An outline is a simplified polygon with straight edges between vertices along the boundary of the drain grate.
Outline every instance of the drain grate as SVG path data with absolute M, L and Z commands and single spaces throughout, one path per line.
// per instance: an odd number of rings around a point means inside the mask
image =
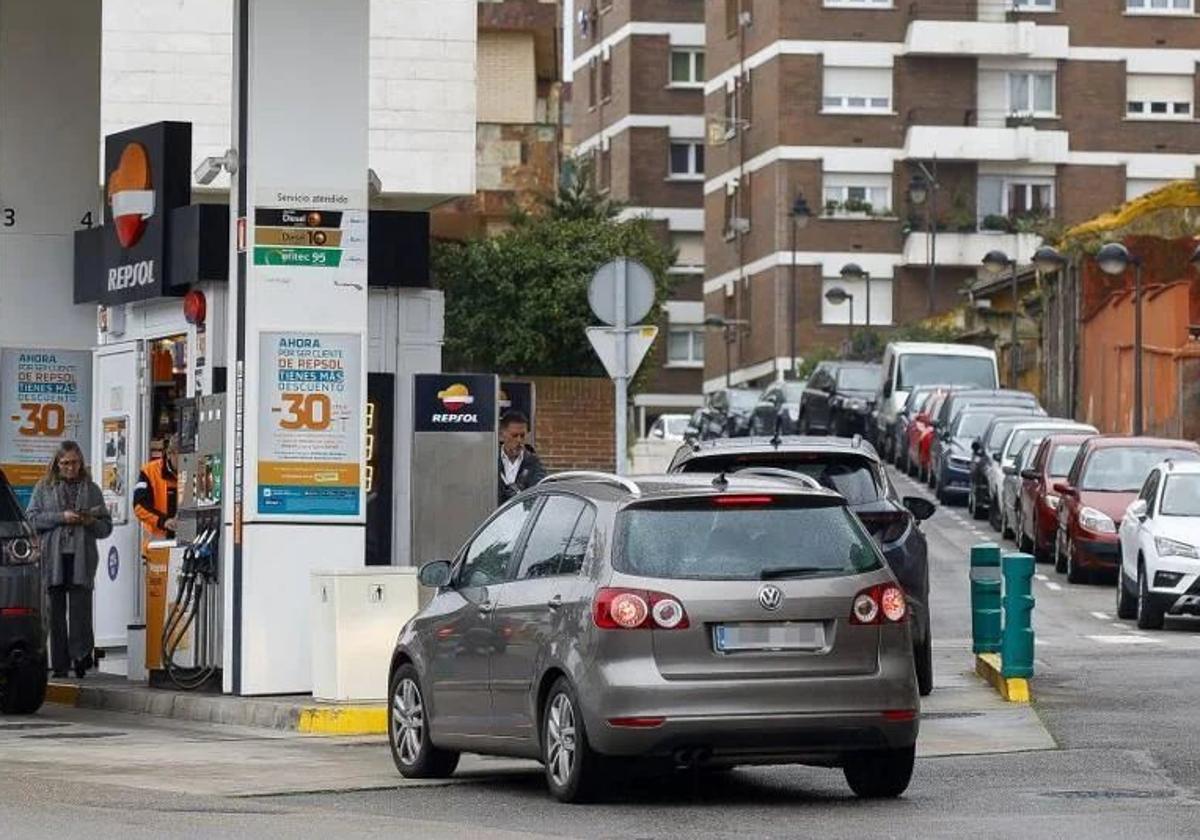
M 125 736 L 128 733 L 120 732 L 53 732 L 47 733 L 26 735 L 21 737 L 28 739 L 79 740 L 112 738 Z
M 25 723 L 4 723 L 0 724 L 0 732 L 7 731 L 21 731 L 45 729 L 68 727 L 71 724 L 61 723 L 37 722 L 27 722 Z
M 1079 790 L 1053 791 L 1039 794 L 1044 797 L 1072 800 L 1119 799 L 1129 799 L 1150 800 L 1175 798 L 1176 792 L 1168 790 L 1147 790 L 1111 789 L 1109 790 Z
M 922 720 L 937 720 L 960 719 L 974 718 L 983 716 L 983 712 L 933 712 L 931 713 L 924 713 L 920 716 Z

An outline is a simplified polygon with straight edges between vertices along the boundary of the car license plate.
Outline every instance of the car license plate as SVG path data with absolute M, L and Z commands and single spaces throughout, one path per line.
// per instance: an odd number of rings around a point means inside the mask
M 752 622 L 747 623 L 715 625 L 714 630 L 714 646 L 717 652 L 819 650 L 825 646 L 824 627 L 821 622 Z

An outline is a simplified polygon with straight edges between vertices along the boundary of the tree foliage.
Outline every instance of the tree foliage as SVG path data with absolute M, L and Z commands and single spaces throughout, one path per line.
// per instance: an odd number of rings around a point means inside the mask
M 446 295 L 445 369 L 492 371 L 506 374 L 539 375 L 604 376 L 604 370 L 586 338 L 585 328 L 596 324 L 587 301 L 587 287 L 596 268 L 620 255 L 641 261 L 649 268 L 656 280 L 656 303 L 646 322 L 655 323 L 671 287 L 668 272 L 676 257 L 646 220 L 616 221 L 605 200 L 576 185 L 554 200 L 545 215 L 524 219 L 516 227 L 494 238 L 463 243 L 440 243 L 434 247 L 433 262 L 436 281 Z

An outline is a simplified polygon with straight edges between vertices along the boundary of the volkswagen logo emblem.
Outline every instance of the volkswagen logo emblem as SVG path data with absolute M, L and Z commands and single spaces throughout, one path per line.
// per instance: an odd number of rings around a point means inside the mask
M 783 599 L 783 593 L 779 588 L 773 585 L 767 585 L 760 589 L 758 595 L 758 600 L 761 607 L 766 610 L 771 611 L 777 610 L 781 606 Z

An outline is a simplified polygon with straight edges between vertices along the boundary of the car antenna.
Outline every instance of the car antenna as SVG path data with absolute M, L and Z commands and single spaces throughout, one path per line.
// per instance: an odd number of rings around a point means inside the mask
M 723 491 L 727 489 L 729 484 L 724 471 L 723 471 L 714 478 L 712 484 L 714 488 L 720 491 Z
M 781 436 L 782 424 L 781 418 L 777 416 L 776 419 L 774 433 L 769 443 L 776 449 L 778 449 L 782 442 Z

